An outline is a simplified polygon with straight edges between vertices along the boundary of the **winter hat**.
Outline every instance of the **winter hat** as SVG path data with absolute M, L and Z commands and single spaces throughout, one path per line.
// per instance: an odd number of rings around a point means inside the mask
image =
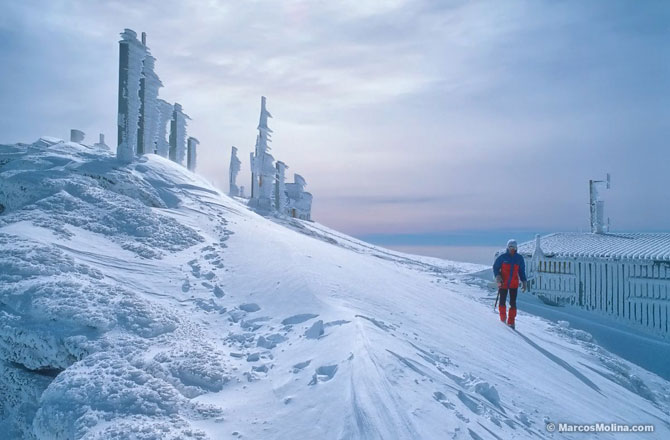
M 507 243 L 507 248 L 512 248 L 517 249 L 517 241 L 514 239 L 510 239 Z

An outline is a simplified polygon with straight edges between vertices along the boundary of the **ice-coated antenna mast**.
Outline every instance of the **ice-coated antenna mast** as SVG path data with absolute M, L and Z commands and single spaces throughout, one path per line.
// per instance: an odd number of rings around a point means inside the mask
M 590 214 L 591 232 L 600 234 L 605 232 L 604 211 L 604 201 L 600 200 L 598 186 L 599 185 L 605 184 L 606 189 L 610 189 L 611 185 L 611 178 L 609 172 L 606 175 L 606 180 L 589 180 L 590 206 Z M 610 222 L 608 217 L 607 222 L 607 232 L 609 232 Z

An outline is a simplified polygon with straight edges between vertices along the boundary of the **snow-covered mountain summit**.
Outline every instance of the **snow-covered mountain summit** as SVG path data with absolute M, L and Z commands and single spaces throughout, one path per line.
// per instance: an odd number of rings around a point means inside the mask
M 547 432 L 546 423 L 647 423 L 655 425 L 654 439 L 670 436 L 670 383 L 599 348 L 586 333 L 520 313 L 517 333 L 498 322 L 485 291 L 467 275 L 483 267 L 401 254 L 363 243 L 313 222 L 263 218 L 178 165 L 154 155 L 145 156 L 138 162 L 122 166 L 109 152 L 48 138 L 29 145 L 0 146 L 0 395 L 0 427 L 10 438 L 163 439 L 206 438 L 445 439 L 571 438 L 567 435 Z M 614 433 L 602 433 L 599 438 L 618 438 Z

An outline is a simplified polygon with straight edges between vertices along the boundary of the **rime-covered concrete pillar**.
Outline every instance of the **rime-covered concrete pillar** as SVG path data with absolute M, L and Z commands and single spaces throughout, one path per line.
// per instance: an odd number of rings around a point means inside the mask
M 241 162 L 237 156 L 238 149 L 234 146 L 232 146 L 229 170 L 229 195 L 232 197 L 240 196 L 240 192 L 238 187 L 236 184 L 236 179 L 241 167 Z
M 268 126 L 268 118 L 272 117 L 266 106 L 266 96 L 261 97 L 261 107 L 255 151 L 251 156 L 252 186 L 252 197 L 249 202 L 250 206 L 261 211 L 268 211 L 273 208 L 274 200 L 274 183 L 276 172 L 274 164 L 274 158 L 268 152 L 270 149 L 268 144 L 271 140 L 269 135 L 273 132 Z
M 170 140 L 169 159 L 181 165 L 185 165 L 186 147 L 186 120 L 190 118 L 182 111 L 182 107 L 179 103 L 175 103 L 174 105 L 171 122 Z
M 154 154 L 157 149 L 156 142 L 157 144 L 158 125 L 160 121 L 159 106 L 158 100 L 159 88 L 163 86 L 155 70 L 155 58 L 149 54 L 149 50 L 146 46 L 146 34 L 143 32 L 143 40 L 147 54 L 143 62 L 143 73 L 140 82 L 140 114 L 138 126 L 138 142 L 137 155 L 148 154 Z
M 168 159 L 170 146 L 167 136 L 167 127 L 172 118 L 173 110 L 173 105 L 161 99 L 157 99 L 158 120 L 156 128 L 155 126 L 156 154 Z
M 99 142 L 94 144 L 93 146 L 99 148 L 109 150 L 109 146 L 105 144 L 104 134 L 100 132 L 99 137 Z
M 137 137 L 139 126 L 140 102 L 140 80 L 142 75 L 143 61 L 146 55 L 146 49 L 137 38 L 137 34 L 129 29 L 125 29 L 121 36 L 122 38 L 119 43 L 119 77 L 118 100 L 118 136 L 117 157 L 121 162 L 129 163 L 134 159 L 137 149 Z
M 187 144 L 187 168 L 191 171 L 195 172 L 196 164 L 197 146 L 199 142 L 195 137 L 189 137 Z
M 275 183 L 275 210 L 282 214 L 286 213 L 287 200 L 285 184 L 285 171 L 288 167 L 281 161 L 276 161 L 276 169 L 277 171 Z

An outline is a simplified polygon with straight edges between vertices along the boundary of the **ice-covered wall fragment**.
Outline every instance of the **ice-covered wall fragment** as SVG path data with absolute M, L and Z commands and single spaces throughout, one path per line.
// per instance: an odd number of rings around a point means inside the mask
M 158 131 L 158 125 L 160 120 L 158 99 L 159 89 L 163 85 L 155 71 L 155 58 L 149 54 L 149 49 L 145 47 L 147 54 L 143 62 L 143 75 L 140 82 L 140 104 L 141 102 L 138 136 L 138 143 L 137 154 L 152 154 L 156 152 L 156 146 Z
M 119 43 L 120 50 L 119 65 L 118 114 L 118 135 L 117 158 L 121 161 L 126 163 L 133 162 L 137 149 L 137 137 L 139 125 L 140 103 L 140 80 L 142 76 L 143 61 L 146 55 L 146 49 L 137 38 L 137 34 L 128 28 L 121 35 L 122 39 Z
M 196 165 L 197 146 L 199 142 L 195 137 L 189 137 L 187 144 L 188 144 L 187 149 L 187 168 L 191 171 L 195 171 Z
M 270 136 L 272 131 L 268 126 L 268 118 L 272 117 L 266 106 L 266 97 L 261 96 L 261 108 L 255 152 L 251 156 L 252 186 L 252 197 L 249 203 L 254 208 L 265 211 L 273 210 L 274 201 L 274 183 L 276 172 L 273 156 L 267 152 L 271 149 L 268 144 L 271 140 Z
M 167 138 L 167 127 L 172 118 L 173 110 L 173 105 L 161 99 L 157 100 L 158 121 L 155 128 L 156 132 L 155 134 L 156 142 L 156 153 L 164 158 L 168 158 L 169 154 L 170 145 Z
M 183 111 L 182 107 L 179 103 L 175 103 L 173 109 L 171 122 L 170 141 L 169 159 L 181 165 L 185 165 L 186 151 L 186 120 L 190 118 Z
M 240 191 L 236 183 L 237 176 L 240 170 L 241 166 L 241 162 L 237 156 L 237 149 L 234 145 L 231 150 L 231 154 L 229 172 L 229 195 L 234 197 L 236 196 L 240 196 Z
M 285 170 L 288 168 L 285 163 L 281 161 L 277 161 L 276 166 L 275 194 L 275 209 L 282 214 L 286 214 L 287 203 L 287 199 L 285 183 Z
M 286 184 L 286 191 L 288 199 L 287 213 L 292 217 L 299 218 L 305 220 L 311 220 L 311 214 L 312 194 L 303 190 L 306 185 L 306 182 L 304 178 L 298 174 L 294 174 L 294 182 Z

